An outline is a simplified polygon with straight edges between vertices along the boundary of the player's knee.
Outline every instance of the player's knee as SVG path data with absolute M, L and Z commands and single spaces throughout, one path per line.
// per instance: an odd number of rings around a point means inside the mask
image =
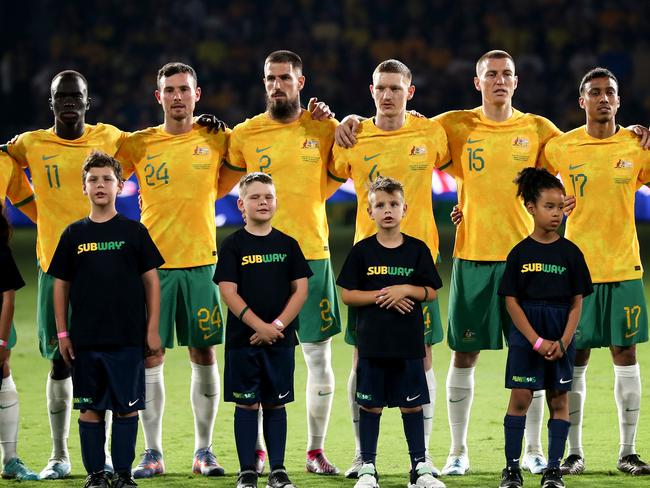
M 62 359 L 53 359 L 52 362 L 51 374 L 50 375 L 53 380 L 62 380 L 66 379 L 70 377 L 72 371 L 70 366 Z
M 197 348 L 190 347 L 188 348 L 191 361 L 196 364 L 207 366 L 214 364 L 216 361 L 215 347 Z
M 375 414 L 377 415 L 382 413 L 383 409 L 382 407 L 371 407 L 361 406 L 360 409 L 370 413 Z M 401 406 L 400 409 L 401 410 L 402 410 Z
M 135 412 L 121 413 L 115 412 L 113 413 L 115 417 L 120 418 L 138 417 L 138 411 L 133 411 Z
M 453 363 L 455 367 L 460 368 L 470 368 L 475 366 L 478 360 L 479 355 L 481 351 L 465 352 L 461 352 L 457 351 L 453 353 Z
M 161 349 L 158 353 L 154 354 L 155 355 L 145 357 L 145 368 L 151 368 L 159 366 L 163 364 L 164 360 L 164 349 Z
M 590 356 L 591 349 L 584 349 L 582 350 L 577 350 L 576 353 L 575 362 L 575 366 L 586 366 L 588 363 Z
M 417 413 L 421 411 L 422 411 L 422 406 L 418 406 L 416 407 L 400 407 L 400 412 L 404 414 L 410 414 Z
M 568 418 L 568 397 L 567 392 L 547 391 L 547 402 L 549 409 L 550 418 Z
M 613 361 L 615 365 L 620 366 L 631 366 L 637 363 L 636 353 L 636 346 L 619 347 L 621 346 L 612 346 L 610 349 L 612 356 Z
M 259 410 L 260 406 L 260 403 L 254 403 L 254 404 L 247 405 L 249 404 L 236 404 L 236 407 L 239 408 L 246 410 L 255 410 L 255 411 Z

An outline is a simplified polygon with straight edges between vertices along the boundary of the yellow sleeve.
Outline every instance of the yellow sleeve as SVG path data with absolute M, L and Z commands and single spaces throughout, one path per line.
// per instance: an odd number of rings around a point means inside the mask
M 536 166 L 539 168 L 544 168 L 548 170 L 551 174 L 556 175 L 559 173 L 559 168 L 557 163 L 554 159 L 553 150 L 553 144 L 549 145 L 545 145 L 543 149 L 540 153 Z
M 650 183 L 650 155 L 645 157 L 644 163 L 638 177 L 638 183 L 637 188 L 643 185 Z M 644 156 L 648 153 L 644 152 Z
M 539 132 L 540 146 L 539 158 L 536 163 L 536 167 L 543 167 L 549 170 L 552 174 L 557 174 L 557 169 L 551 166 L 546 155 L 545 150 L 547 143 L 553 138 L 562 134 L 562 131 L 549 120 L 543 117 L 536 117 Z
M 18 163 L 12 159 L 12 172 L 7 190 L 7 195 L 12 204 L 35 223 L 37 216 L 36 206 L 34 200 L 35 196 L 33 190 L 25 173 Z
M 24 133 L 19 136 L 15 142 L 7 144 L 7 153 L 18 163 L 21 168 L 28 168 L 28 162 L 26 156 L 25 138 L 27 133 Z
M 115 156 L 115 157 L 120 163 L 122 167 L 124 180 L 129 179 L 135 171 L 134 161 L 137 160 L 133 151 L 133 137 L 128 133 L 123 133 L 119 141 L 119 148 Z
M 241 131 L 236 126 L 230 135 L 230 140 L 228 150 L 228 156 L 225 162 L 225 164 L 230 170 L 242 172 L 246 172 L 246 162 L 242 150 L 243 144 L 241 140 Z
M 451 155 L 448 138 L 444 128 L 440 122 L 429 119 L 433 122 L 436 122 L 433 129 L 433 139 L 435 142 L 435 147 L 440 148 L 435 164 L 435 167 L 439 169 L 449 162 L 451 159 Z

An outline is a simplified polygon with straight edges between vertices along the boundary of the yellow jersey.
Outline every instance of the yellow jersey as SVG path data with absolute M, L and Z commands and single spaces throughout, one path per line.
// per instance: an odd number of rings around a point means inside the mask
M 650 181 L 650 153 L 640 147 L 637 135 L 620 127 L 616 134 L 606 139 L 597 139 L 590 136 L 583 125 L 552 140 L 545 149 L 544 162 L 550 171 L 559 174 L 566 188 L 566 192 L 576 196 L 576 207 L 567 219 L 565 237 L 580 247 L 584 255 L 594 283 L 601 283 L 640 279 L 643 273 L 635 224 L 635 193 L 638 187 Z
M 58 137 L 53 128 L 22 133 L 13 144 L 8 144 L 7 150 L 22 168 L 29 168 L 36 198 L 37 218 L 37 257 L 41 267 L 46 273 L 63 230 L 70 224 L 88 215 L 90 204 L 82 189 L 82 168 L 84 160 L 95 149 L 113 156 L 124 139 L 127 135 L 112 125 L 99 123 L 95 125 L 86 124 L 83 134 L 77 139 L 69 140 Z
M 15 160 L 8 154 L 4 151 L 0 151 L 0 202 L 4 207 L 5 198 L 8 197 L 14 206 L 19 207 L 33 200 L 34 195 L 28 179 L 25 173 Z
M 230 131 L 209 134 L 207 128 L 194 124 L 192 130 L 186 133 L 175 135 L 167 133 L 161 125 L 132 133 L 122 145 L 115 157 L 123 164 L 126 177 L 135 172 L 139 183 L 142 202 L 141 219 L 166 262 L 161 268 L 187 268 L 215 264 L 217 258 L 215 208 L 219 169 L 226 154 Z
M 334 160 L 333 174 L 338 178 L 352 178 L 357 196 L 357 207 L 354 243 L 376 233 L 376 224 L 368 217 L 368 189 L 371 182 L 379 175 L 393 178 L 401 182 L 404 188 L 407 210 L 401 224 L 402 232 L 425 242 L 436 260 L 439 253 L 439 238 L 432 207 L 432 174 L 436 167 L 449 160 L 447 137 L 443 128 L 437 121 L 415 117 L 407 113 L 404 124 L 399 130 L 387 131 L 378 128 L 372 118 L 362 122 L 355 147 L 347 149 L 336 145 L 333 150 Z
M 513 182 L 518 172 L 524 168 L 536 165 L 541 152 L 548 140 L 562 133 L 553 123 L 543 117 L 514 110 L 512 116 L 508 120 L 501 122 L 492 121 L 485 116 L 481 107 L 470 110 L 451 111 L 435 117 L 443 126 L 448 138 L 451 155 L 451 161 L 440 168 L 456 178 L 459 205 L 463 213 L 463 220 L 457 228 L 454 249 L 454 256 L 461 259 L 479 261 L 505 261 L 510 250 L 520 241 L 532 232 L 532 219 L 516 195 L 516 188 Z
M 297 240 L 307 260 L 325 259 L 329 257 L 328 228 L 325 205 L 328 194 L 327 185 L 336 121 L 332 119 L 321 121 L 312 120 L 310 112 L 304 110 L 299 119 L 290 123 L 283 123 L 273 120 L 268 113 L 262 113 L 237 125 L 233 130 L 228 153 L 229 167 L 245 172 L 261 171 L 272 175 L 277 195 L 277 210 L 273 220 L 273 226 Z

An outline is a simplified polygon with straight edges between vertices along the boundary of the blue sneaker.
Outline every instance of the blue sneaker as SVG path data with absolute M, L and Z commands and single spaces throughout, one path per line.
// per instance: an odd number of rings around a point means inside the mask
M 218 463 L 216 458 L 209 448 L 204 448 L 196 451 L 195 454 L 193 464 L 193 474 L 200 474 L 206 476 L 225 476 L 225 469 Z
M 133 477 L 137 479 L 144 478 L 149 478 L 164 474 L 165 468 L 163 458 L 161 453 L 153 449 L 145 449 L 141 461 L 133 471 Z
M 41 471 L 40 475 L 40 479 L 61 479 L 66 477 L 70 475 L 71 471 L 71 466 L 70 462 L 66 459 L 57 459 L 51 458 L 45 468 Z
M 19 458 L 14 458 L 4 465 L 3 469 L 0 475 L 3 479 L 14 479 L 19 481 L 40 480 L 39 475 L 32 471 L 27 467 L 24 464 Z

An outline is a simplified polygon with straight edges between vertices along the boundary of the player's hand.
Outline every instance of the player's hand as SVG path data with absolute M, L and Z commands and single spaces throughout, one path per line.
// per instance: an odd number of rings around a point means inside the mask
M 402 285 L 394 285 L 380 289 L 376 296 L 376 304 L 380 306 L 380 308 L 390 308 L 394 307 L 396 303 L 403 299 L 407 297 L 408 290 L 406 286 Z
M 424 115 L 415 110 L 408 110 L 407 112 L 411 115 L 418 118 L 426 118 Z
M 567 195 L 565 198 L 563 210 L 564 215 L 568 217 L 572 212 L 575 209 L 577 201 L 575 196 L 573 195 Z
M 337 127 L 335 131 L 335 138 L 336 144 L 342 147 L 347 148 L 353 147 L 357 142 L 356 135 L 359 131 L 360 125 L 360 121 L 357 115 L 352 114 L 345 117 Z
M 154 356 L 160 353 L 162 347 L 160 335 L 156 330 L 147 334 L 146 349 L 145 356 L 149 357 L 150 356 Z
M 545 358 L 546 359 L 550 361 L 554 361 L 564 356 L 564 354 L 561 349 L 559 342 L 555 341 L 553 341 L 550 348 L 547 352 Z
M 414 301 L 407 297 L 400 300 L 391 308 L 397 311 L 403 315 L 409 313 L 413 310 L 414 305 Z
M 550 350 L 553 343 L 554 342 L 544 339 L 540 347 L 536 352 L 542 356 L 546 358 L 547 354 Z
M 324 102 L 319 102 L 316 97 L 312 97 L 309 101 L 307 110 L 311 113 L 311 116 L 313 120 L 323 121 L 334 117 L 335 115 L 331 110 L 329 106 Z
M 5 144 L 9 145 L 14 144 L 16 143 L 19 136 L 20 135 L 16 134 Z
M 196 117 L 196 123 L 203 127 L 208 127 L 208 133 L 216 133 L 220 131 L 224 131 L 229 128 L 227 124 L 223 121 L 217 118 L 216 115 L 208 114 L 203 114 Z
M 75 358 L 74 351 L 69 337 L 58 338 L 59 350 L 62 357 L 67 364 L 71 365 Z
M 650 130 L 644 126 L 636 124 L 630 126 L 626 128 L 635 133 L 639 140 L 639 144 L 644 150 L 650 149 Z
M 459 206 L 455 205 L 453 208 L 451 214 L 450 212 L 450 216 L 452 223 L 456 226 L 457 226 L 462 222 L 463 218 L 463 214 Z
M 263 345 L 265 344 L 270 345 L 274 343 L 278 340 L 284 338 L 284 335 L 272 324 L 267 324 L 265 323 L 263 327 L 256 331 L 256 333 L 252 335 L 249 341 L 251 345 Z

